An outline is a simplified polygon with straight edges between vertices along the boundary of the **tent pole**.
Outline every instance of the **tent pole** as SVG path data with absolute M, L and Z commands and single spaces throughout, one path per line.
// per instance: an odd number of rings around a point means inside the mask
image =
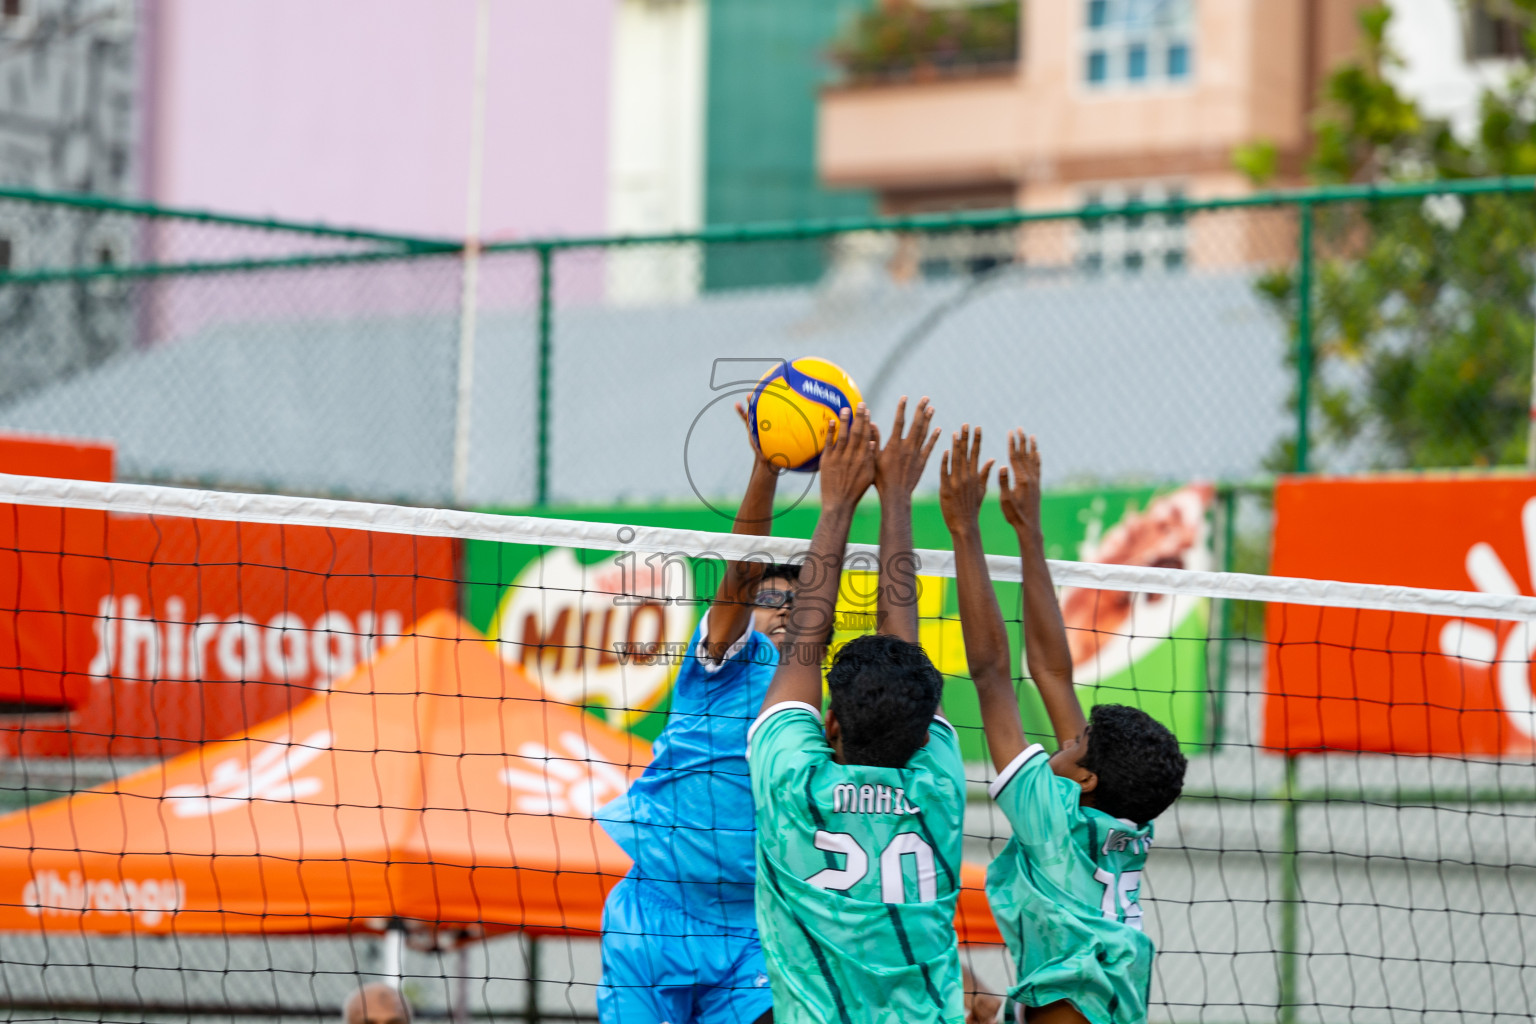
M 467 1024 L 470 1017 L 469 1004 L 469 960 L 467 942 L 461 941 L 455 955 L 455 996 L 452 1011 L 452 1018 L 455 1024 Z
M 541 1020 L 538 986 L 540 970 L 540 950 L 538 938 L 525 933 L 526 949 L 526 964 L 528 975 L 524 1016 L 524 1024 L 540 1024 Z
M 386 981 L 398 991 L 401 987 L 403 976 L 403 967 L 405 931 L 400 922 L 392 922 L 386 930 L 382 939 L 382 972 Z

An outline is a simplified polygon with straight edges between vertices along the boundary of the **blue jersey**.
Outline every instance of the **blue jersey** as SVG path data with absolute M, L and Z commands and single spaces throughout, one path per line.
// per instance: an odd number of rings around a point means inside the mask
M 701 655 L 708 624 L 708 613 L 701 619 L 675 680 L 668 723 L 653 745 L 653 761 L 625 795 L 599 810 L 597 817 L 634 862 L 630 875 L 671 896 L 689 915 L 724 927 L 755 931 L 755 819 L 746 754 L 748 729 L 758 714 L 779 661 L 778 649 L 766 636 L 750 628 L 717 666 Z

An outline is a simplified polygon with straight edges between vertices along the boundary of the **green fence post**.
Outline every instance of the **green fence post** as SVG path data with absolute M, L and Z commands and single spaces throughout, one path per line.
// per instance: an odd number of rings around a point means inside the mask
M 1285 760 L 1285 782 L 1282 797 L 1282 823 L 1279 976 L 1279 1020 L 1284 1024 L 1294 1021 L 1298 998 L 1297 977 L 1299 898 L 1298 802 L 1296 798 L 1297 762 L 1295 755 L 1287 753 Z M 1310 388 L 1313 369 L 1313 314 L 1312 297 L 1314 266 L 1314 208 L 1312 202 L 1303 200 L 1300 204 L 1297 330 L 1297 427 L 1295 471 L 1302 474 L 1309 470 L 1309 434 Z
M 1299 884 L 1299 839 L 1298 820 L 1300 803 L 1297 795 L 1298 763 L 1294 755 L 1287 754 L 1285 761 L 1285 777 L 1282 795 L 1280 906 L 1280 940 L 1278 982 L 1278 1018 L 1281 1024 L 1290 1024 L 1295 1020 L 1299 997 L 1297 973 L 1300 889 Z
M 1311 379 L 1313 371 L 1312 320 L 1312 299 L 1314 250 L 1313 235 L 1314 208 L 1310 200 L 1299 203 L 1299 251 L 1297 333 L 1297 426 L 1295 472 L 1304 473 L 1309 470 L 1309 424 Z
M 1218 622 L 1219 636 L 1213 708 L 1213 721 L 1209 747 L 1212 752 L 1223 743 L 1226 694 L 1228 683 L 1231 635 L 1233 627 L 1233 600 L 1223 598 Z M 1234 568 L 1235 523 L 1237 490 L 1234 486 L 1224 485 L 1219 492 L 1222 538 L 1222 572 L 1232 572 Z
M 538 342 L 537 459 L 536 504 L 542 507 L 548 503 L 549 489 L 550 408 L 551 402 L 550 387 L 552 349 L 552 266 L 553 248 L 542 244 L 537 250 L 539 273 Z

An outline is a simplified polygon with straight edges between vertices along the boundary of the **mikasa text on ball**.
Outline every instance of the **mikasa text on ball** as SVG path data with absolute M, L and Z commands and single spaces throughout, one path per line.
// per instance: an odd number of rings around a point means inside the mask
M 778 364 L 762 377 L 753 393 L 748 410 L 752 433 L 764 457 L 773 464 L 782 468 L 810 472 L 817 469 L 830 425 L 844 409 L 853 410 L 862 399 L 857 387 L 845 371 L 830 361 L 812 357 L 803 357 Z

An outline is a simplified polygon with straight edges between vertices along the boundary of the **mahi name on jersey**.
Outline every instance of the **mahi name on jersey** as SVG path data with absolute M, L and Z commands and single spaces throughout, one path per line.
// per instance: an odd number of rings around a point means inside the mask
M 885 814 L 910 815 L 922 812 L 907 800 L 904 789 L 881 785 L 870 785 L 839 784 L 833 787 L 833 813 Z

